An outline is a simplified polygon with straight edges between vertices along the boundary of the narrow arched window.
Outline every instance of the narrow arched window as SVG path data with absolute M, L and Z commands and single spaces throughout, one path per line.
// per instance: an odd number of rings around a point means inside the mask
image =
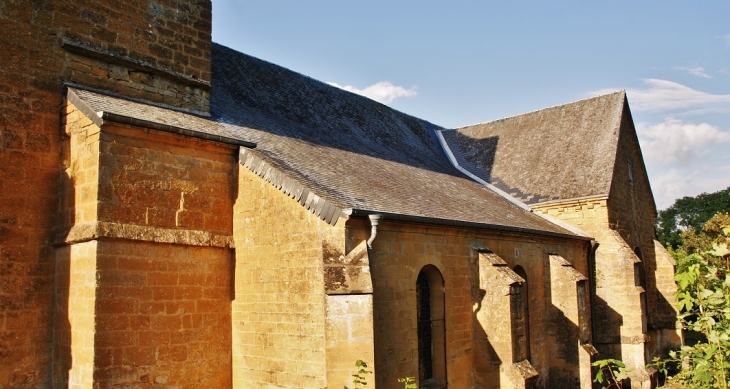
M 441 274 L 437 268 L 431 265 L 427 265 L 419 273 L 416 283 L 418 354 L 419 383 L 421 387 L 445 387 L 446 381 L 445 336 L 445 312 L 444 283 Z
M 525 270 L 520 266 L 516 266 L 513 271 L 526 281 L 516 289 L 516 294 L 513 296 L 511 317 L 512 321 L 513 341 L 513 362 L 517 362 L 530 359 L 529 312 L 529 301 L 527 276 Z

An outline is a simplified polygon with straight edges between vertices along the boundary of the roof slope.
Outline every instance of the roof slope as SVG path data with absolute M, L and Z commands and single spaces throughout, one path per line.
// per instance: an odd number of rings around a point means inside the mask
M 211 114 L 215 120 L 249 128 L 247 140 L 257 143 L 256 152 L 278 169 L 344 209 L 351 208 L 429 218 L 453 220 L 561 233 L 565 230 L 515 206 L 493 192 L 465 177 L 450 164 L 434 132 L 440 127 L 394 110 L 382 104 L 222 46 L 213 44 Z
M 247 152 L 287 177 L 338 208 L 371 211 L 414 217 L 418 220 L 448 221 L 472 223 L 510 230 L 523 230 L 552 234 L 576 236 L 570 232 L 512 204 L 492 191 L 466 177 L 451 165 L 435 134 L 439 127 L 425 121 L 406 115 L 374 101 L 219 45 L 214 43 L 212 54 L 211 118 L 207 119 L 88 91 L 75 91 L 93 112 L 104 111 L 137 119 L 158 122 L 184 129 L 256 143 L 256 148 Z
M 444 131 L 442 133 L 458 164 L 480 178 L 528 204 L 560 199 L 566 199 L 609 194 L 622 114 L 625 101 L 625 92 L 619 91 L 614 93 L 485 123 Z

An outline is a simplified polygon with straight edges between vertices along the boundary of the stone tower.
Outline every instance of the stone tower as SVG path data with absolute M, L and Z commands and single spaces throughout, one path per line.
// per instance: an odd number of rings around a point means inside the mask
M 53 358 L 53 327 L 54 287 L 56 271 L 54 237 L 59 221 L 60 178 L 63 167 L 60 158 L 64 137 L 61 126 L 64 83 L 80 85 L 205 116 L 209 110 L 211 28 L 211 2 L 207 0 L 161 0 L 151 1 L 9 0 L 0 2 L 0 49 L 4 62 L 0 69 L 0 87 L 3 91 L 0 103 L 0 265 L 0 387 L 51 387 Z

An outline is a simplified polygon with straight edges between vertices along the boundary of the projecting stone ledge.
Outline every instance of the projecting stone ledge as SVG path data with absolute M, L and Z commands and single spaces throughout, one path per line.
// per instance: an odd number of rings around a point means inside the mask
M 194 246 L 235 248 L 232 236 L 215 234 L 207 231 L 197 230 L 161 228 L 157 227 L 99 221 L 75 225 L 56 234 L 54 243 L 58 245 L 79 243 L 102 238 L 109 238 Z

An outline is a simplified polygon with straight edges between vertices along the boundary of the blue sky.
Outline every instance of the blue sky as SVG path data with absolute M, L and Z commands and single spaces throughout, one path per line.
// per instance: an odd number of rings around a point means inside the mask
M 366 95 L 402 111 L 446 127 L 455 127 L 497 119 L 593 96 L 597 94 L 620 89 L 627 90 L 658 207 L 663 210 L 677 198 L 730 187 L 730 2 L 710 1 L 705 2 L 655 1 L 648 2 L 524 1 L 503 2 L 471 1 L 284 1 L 213 0 L 213 41 L 318 79 Z

